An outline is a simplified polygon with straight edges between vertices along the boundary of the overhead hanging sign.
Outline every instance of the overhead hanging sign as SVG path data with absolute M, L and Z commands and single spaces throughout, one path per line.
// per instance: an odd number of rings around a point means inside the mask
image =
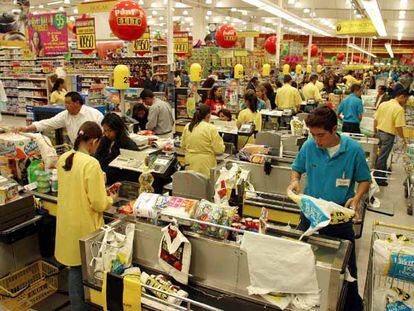
M 80 19 L 76 19 L 75 23 L 77 39 L 77 49 L 87 55 L 93 52 L 96 48 L 96 44 L 95 23 L 95 18 L 82 18 Z
M 133 42 L 133 52 L 137 54 L 142 56 L 150 52 L 151 48 L 150 43 L 150 31 L 148 26 L 147 29 L 145 33 L 138 39 Z
M 94 1 L 92 2 L 86 2 L 80 3 L 77 7 L 79 15 L 80 14 L 90 14 L 107 12 L 111 11 L 111 10 L 118 1 Z
M 240 31 L 242 32 L 237 32 L 237 36 L 243 38 L 254 38 L 259 37 L 260 33 L 257 31 Z
M 190 51 L 189 42 L 189 33 L 187 32 L 174 32 L 173 44 L 174 48 L 174 53 L 178 55 L 179 56 L 183 56 L 188 55 Z
M 48 13 L 44 14 L 29 15 L 29 24 L 28 28 L 29 44 L 30 49 L 36 57 L 51 56 L 65 54 L 68 52 L 68 30 L 66 22 L 67 18 L 66 13 Z
M 376 29 L 371 20 L 369 19 L 353 19 L 355 20 L 351 20 L 341 21 L 336 24 L 336 34 L 339 35 L 376 35 L 377 33 Z

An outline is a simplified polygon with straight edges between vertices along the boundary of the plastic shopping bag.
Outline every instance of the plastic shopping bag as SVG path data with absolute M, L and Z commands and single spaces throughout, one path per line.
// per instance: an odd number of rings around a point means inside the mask
M 317 199 L 313 197 L 306 195 L 302 194 L 298 195 L 292 192 L 293 191 L 288 191 L 289 198 L 296 202 L 305 216 L 310 222 L 310 226 L 300 238 L 301 239 L 305 236 L 309 236 L 320 229 L 325 227 L 330 224 L 334 224 L 345 223 L 351 221 L 355 214 L 354 210 L 347 208 L 345 208 L 333 202 L 328 201 L 321 199 Z
M 168 225 L 162 229 L 162 236 L 159 249 L 159 263 L 160 267 L 177 281 L 186 285 L 188 284 L 188 278 L 191 256 L 191 245 L 187 238 L 180 232 L 178 228 L 172 225 Z

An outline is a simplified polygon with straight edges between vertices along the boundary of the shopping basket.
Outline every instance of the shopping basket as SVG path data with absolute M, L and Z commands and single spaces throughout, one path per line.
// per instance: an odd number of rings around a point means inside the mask
M 58 268 L 42 260 L 39 260 L 1 279 L 0 280 L 0 310 L 17 311 L 25 311 L 34 305 L 56 292 L 58 288 Z
M 376 311 L 375 304 L 378 300 L 385 299 L 384 292 L 388 289 L 398 289 L 408 293 L 411 293 L 414 289 L 414 283 L 407 281 L 401 279 L 390 275 L 378 274 L 375 272 L 374 259 L 373 257 L 374 253 L 373 249 L 374 243 L 377 239 L 386 240 L 393 234 L 406 236 L 410 241 L 414 241 L 414 227 L 401 226 L 393 224 L 389 224 L 377 221 L 374 221 L 373 228 L 368 266 L 364 294 L 365 310 L 370 311 Z

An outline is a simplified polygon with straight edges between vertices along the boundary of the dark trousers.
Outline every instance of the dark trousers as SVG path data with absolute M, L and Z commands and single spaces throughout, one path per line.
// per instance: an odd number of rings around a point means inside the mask
M 377 170 L 387 171 L 387 164 L 388 158 L 392 150 L 394 143 L 395 139 L 395 135 L 390 134 L 382 131 L 378 131 L 378 135 L 380 148 L 380 152 L 378 157 L 376 161 L 375 168 Z M 385 172 L 379 172 L 375 171 L 374 174 L 375 177 L 383 177 L 387 176 Z M 376 180 L 378 184 L 382 184 L 387 181 L 386 180 L 382 178 L 381 178 L 376 179 Z
M 85 303 L 84 296 L 83 283 L 81 266 L 74 266 L 69 268 L 68 285 L 69 293 L 69 297 L 71 305 L 71 311 L 85 311 L 89 310 L 89 306 Z
M 347 223 L 335 225 L 329 225 L 326 227 L 319 230 L 319 234 L 327 236 L 350 241 L 352 244 L 352 248 L 351 253 L 348 264 L 348 268 L 350 273 L 353 278 L 357 279 L 357 266 L 356 262 L 355 241 L 355 234 L 354 234 L 352 221 Z M 358 285 L 357 281 L 347 283 L 348 287 L 348 291 L 346 297 L 344 310 L 361 311 L 363 310 L 363 306 L 362 299 L 359 294 L 358 289 Z M 298 226 L 299 230 L 305 231 L 309 228 L 310 224 L 309 220 L 301 213 L 300 218 L 300 223 Z
M 361 132 L 360 128 L 360 124 L 359 123 L 343 122 L 342 131 L 343 132 L 353 133 L 357 133 L 360 134 Z

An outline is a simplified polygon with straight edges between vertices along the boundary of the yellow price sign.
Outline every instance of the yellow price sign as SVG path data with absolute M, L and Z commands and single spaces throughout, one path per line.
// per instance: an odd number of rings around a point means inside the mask
M 81 51 L 86 54 L 90 53 L 96 49 L 96 41 L 95 26 L 95 22 L 94 18 L 84 18 L 80 19 L 77 19 L 75 23 L 76 28 L 77 40 L 77 49 Z
M 188 32 L 176 32 L 178 33 L 174 33 L 173 43 L 174 49 L 174 53 L 177 54 L 189 54 L 190 50 L 189 45 L 189 41 Z
M 150 44 L 150 32 L 148 28 L 147 31 L 143 34 L 141 38 L 138 39 L 133 42 L 133 52 L 138 54 L 143 55 L 150 52 L 151 47 Z

